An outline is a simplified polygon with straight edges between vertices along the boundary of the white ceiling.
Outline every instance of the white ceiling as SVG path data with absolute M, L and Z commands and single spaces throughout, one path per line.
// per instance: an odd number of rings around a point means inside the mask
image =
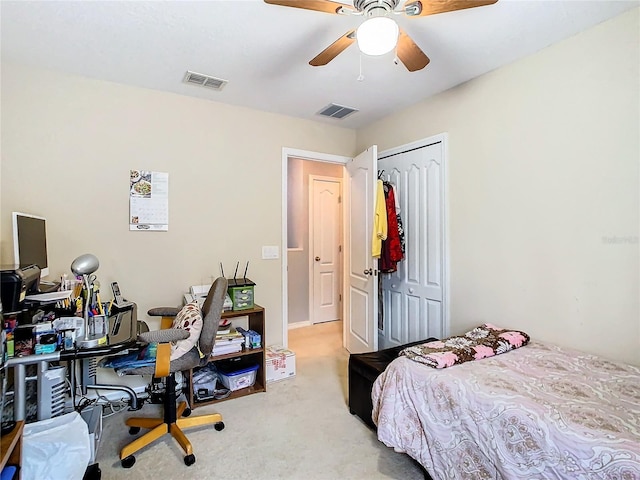
M 266 4 L 259 0 L 209 1 L 13 1 L 1 0 L 1 45 L 2 59 L 140 87 L 166 91 L 329 123 L 350 128 L 360 128 L 393 112 L 541 49 L 639 5 L 640 1 L 499 0 L 497 4 L 420 18 L 396 17 L 399 24 L 432 60 L 424 70 L 409 73 L 402 64 L 394 65 L 394 53 L 379 57 L 361 57 L 355 43 L 325 67 L 311 67 L 307 62 L 339 37 L 362 21 L 360 17 L 343 16 Z M 219 92 L 181 83 L 187 69 L 228 80 L 226 87 Z M 341 120 L 323 118 L 315 114 L 330 102 L 357 108 L 359 112 Z M 364 80 L 358 81 L 361 60 Z

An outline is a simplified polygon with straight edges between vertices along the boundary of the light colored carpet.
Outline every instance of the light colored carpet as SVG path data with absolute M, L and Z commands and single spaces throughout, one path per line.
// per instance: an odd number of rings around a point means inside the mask
M 375 433 L 349 412 L 347 404 L 347 376 L 348 352 L 342 348 L 342 322 L 331 322 L 289 331 L 289 348 L 296 353 L 296 377 L 268 384 L 267 392 L 193 409 L 193 415 L 218 412 L 222 414 L 226 428 L 219 433 L 210 426 L 187 429 L 186 433 L 193 445 L 196 463 L 188 467 L 183 464 L 183 451 L 169 435 L 136 453 L 136 464 L 130 469 L 122 469 L 118 456 L 119 449 L 132 439 L 123 421 L 129 416 L 150 416 L 161 413 L 158 405 L 147 405 L 139 412 L 126 412 L 104 419 L 102 440 L 97 455 L 103 479 L 211 479 L 292 480 L 377 479 L 418 480 L 423 478 L 421 470 L 408 456 L 395 452 L 377 440 Z

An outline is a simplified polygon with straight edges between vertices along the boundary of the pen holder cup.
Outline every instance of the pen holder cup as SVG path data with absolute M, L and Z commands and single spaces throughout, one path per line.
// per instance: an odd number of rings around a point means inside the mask
M 89 335 L 106 335 L 108 332 L 108 317 L 105 315 L 96 315 L 89 318 Z

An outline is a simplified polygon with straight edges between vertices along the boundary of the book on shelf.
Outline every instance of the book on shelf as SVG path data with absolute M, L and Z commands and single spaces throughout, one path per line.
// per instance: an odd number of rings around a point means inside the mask
M 243 343 L 232 342 L 224 342 L 226 343 L 215 344 L 211 354 L 211 356 L 215 356 L 241 352 L 243 347 Z
M 231 320 L 227 318 L 224 318 L 219 321 L 219 327 L 217 333 L 219 335 L 225 334 L 229 334 L 232 329 L 232 324 Z
M 230 340 L 234 340 L 239 339 L 243 340 L 244 336 L 234 328 L 230 328 L 226 333 L 224 332 L 219 331 L 216 335 L 216 342 L 218 341 L 225 340 L 223 341 Z
M 214 350 L 220 350 L 224 348 L 229 349 L 242 349 L 245 344 L 243 339 L 239 339 L 237 340 L 226 340 L 216 341 L 214 345 Z
M 227 334 L 217 335 L 214 345 L 212 353 L 213 356 L 239 352 L 243 349 L 245 341 L 245 337 L 234 329 L 231 329 L 231 332 Z

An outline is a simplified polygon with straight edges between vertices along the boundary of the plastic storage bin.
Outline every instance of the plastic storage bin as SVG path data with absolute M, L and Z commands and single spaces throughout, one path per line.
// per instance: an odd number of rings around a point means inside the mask
M 229 390 L 234 391 L 254 385 L 256 378 L 258 368 L 258 365 L 254 365 L 234 371 L 227 371 L 221 368 L 218 368 L 218 373 L 221 381 Z

